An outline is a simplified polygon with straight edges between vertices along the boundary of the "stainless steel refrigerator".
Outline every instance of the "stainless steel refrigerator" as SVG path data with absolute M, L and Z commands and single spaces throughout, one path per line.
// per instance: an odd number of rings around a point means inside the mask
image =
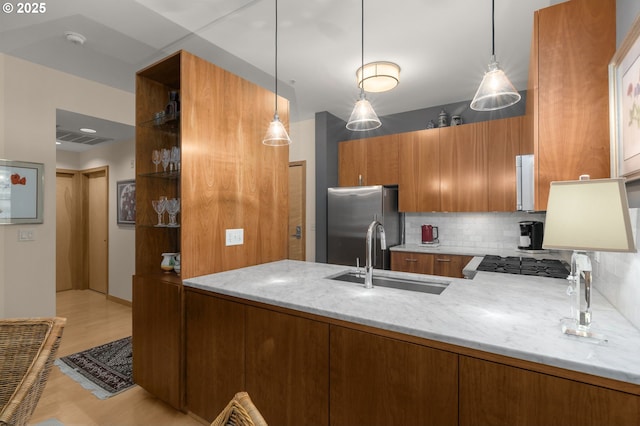
M 355 266 L 358 258 L 361 267 L 365 267 L 366 251 L 366 235 L 368 227 L 373 220 L 379 221 L 384 226 L 387 248 L 400 243 L 400 214 L 398 210 L 398 187 L 374 186 L 358 186 L 356 187 L 337 187 L 328 189 L 327 258 L 328 263 Z M 374 244 L 375 249 L 372 255 L 373 267 L 377 269 L 390 269 L 390 250 L 381 251 L 379 237 L 376 232 Z

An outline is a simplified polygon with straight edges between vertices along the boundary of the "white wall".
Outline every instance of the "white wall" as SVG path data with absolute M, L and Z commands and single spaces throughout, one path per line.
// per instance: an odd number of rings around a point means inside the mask
M 131 225 L 117 225 L 117 216 L 116 200 L 117 192 L 117 182 L 122 180 L 135 179 L 135 139 L 124 141 L 98 146 L 88 151 L 77 153 L 65 151 L 57 151 L 57 167 L 62 169 L 83 170 L 106 166 L 109 168 L 108 215 L 108 256 L 109 260 L 108 271 L 108 295 L 128 301 L 132 301 L 132 276 L 135 271 L 135 228 Z
M 131 125 L 135 124 L 135 98 L 133 93 L 129 93 L 54 70 L 7 55 L 0 54 L 0 92 L 2 103 L 0 110 L 0 123 L 3 130 L 0 134 L 0 152 L 5 159 L 45 163 L 45 178 L 44 223 L 30 226 L 35 232 L 35 241 L 21 243 L 17 241 L 17 225 L 4 226 L 0 231 L 0 253 L 3 264 L 0 280 L 0 317 L 37 316 L 55 315 L 55 181 L 56 159 L 55 141 L 56 109 L 58 108 Z
M 306 160 L 306 230 L 307 230 L 305 251 L 306 251 L 306 261 L 315 261 L 316 255 L 315 251 L 316 245 L 315 185 L 315 178 L 316 174 L 315 165 L 315 119 L 311 119 L 290 124 L 290 135 L 292 142 L 289 148 L 289 161 L 301 161 Z

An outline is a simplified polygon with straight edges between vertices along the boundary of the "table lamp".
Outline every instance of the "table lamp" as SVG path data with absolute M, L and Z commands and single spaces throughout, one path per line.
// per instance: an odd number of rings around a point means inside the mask
M 591 261 L 586 251 L 636 252 L 629 214 L 628 204 L 624 179 L 600 179 L 590 180 L 588 175 L 582 175 L 579 180 L 551 182 L 546 215 L 543 248 L 548 249 L 573 250 L 571 261 L 571 274 L 568 278 L 571 282 L 568 291 L 571 297 L 571 315 L 568 321 L 562 324 L 563 333 L 584 337 L 589 337 L 604 340 L 602 336 L 591 331 L 591 306 L 592 274 Z

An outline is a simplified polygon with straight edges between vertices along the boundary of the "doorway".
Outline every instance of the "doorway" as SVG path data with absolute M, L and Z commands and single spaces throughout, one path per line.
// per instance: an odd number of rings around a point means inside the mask
M 56 291 L 75 289 L 89 289 L 108 295 L 108 166 L 80 171 L 58 169 L 56 175 Z
M 289 233 L 288 252 L 288 258 L 294 260 L 306 260 L 306 167 L 306 161 L 289 162 L 289 222 L 288 229 Z

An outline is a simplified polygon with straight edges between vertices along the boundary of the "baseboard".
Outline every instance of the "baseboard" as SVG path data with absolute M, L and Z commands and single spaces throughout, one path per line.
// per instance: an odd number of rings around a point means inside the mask
M 116 297 L 111 295 L 107 295 L 107 300 L 124 305 L 130 307 L 132 307 L 132 302 L 127 300 Z

